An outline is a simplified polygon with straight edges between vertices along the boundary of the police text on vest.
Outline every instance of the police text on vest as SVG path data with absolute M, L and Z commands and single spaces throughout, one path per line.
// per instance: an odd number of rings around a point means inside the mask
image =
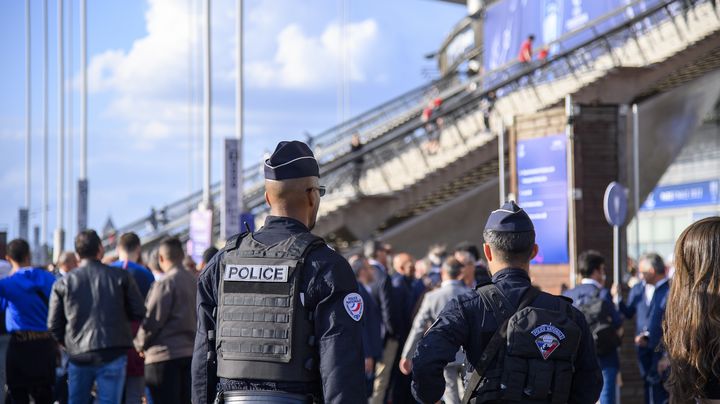
M 263 265 L 227 265 L 225 268 L 224 277 L 224 281 L 257 282 L 287 282 L 289 270 L 289 266 Z

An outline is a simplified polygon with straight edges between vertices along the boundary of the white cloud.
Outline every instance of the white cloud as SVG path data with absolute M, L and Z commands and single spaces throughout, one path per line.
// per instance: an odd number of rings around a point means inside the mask
M 333 84 L 340 77 L 343 67 L 347 70 L 347 80 L 361 82 L 366 80 L 366 70 L 372 63 L 372 51 L 377 44 L 379 31 L 377 24 L 372 18 L 360 22 L 347 24 L 344 31 L 338 23 L 331 23 L 319 37 L 308 36 L 298 24 L 292 24 L 283 29 L 277 36 L 277 50 L 272 61 L 251 62 L 246 66 L 251 85 L 262 87 L 309 88 L 326 87 Z
M 189 101 L 189 87 L 194 85 L 195 103 L 202 103 L 200 42 L 203 19 L 192 2 L 172 0 L 148 0 L 149 6 L 145 16 L 147 34 L 134 42 L 129 50 L 108 50 L 92 57 L 88 69 L 89 90 L 94 93 L 108 93 L 111 98 L 105 116 L 127 123 L 127 132 L 148 147 L 150 143 L 188 132 L 188 113 L 199 119 L 200 106 Z M 365 82 L 373 65 L 372 52 L 378 44 L 379 31 L 377 23 L 372 19 L 346 24 L 344 32 L 338 23 L 329 23 L 321 33 L 309 34 L 297 23 L 289 23 L 289 19 L 297 18 L 293 9 L 297 7 L 293 1 L 281 8 L 261 2 L 246 7 L 246 51 L 245 82 L 248 87 L 315 90 L 334 86 L 342 78 L 356 82 Z M 232 110 L 234 100 L 226 94 L 234 90 L 236 57 L 235 4 L 233 0 L 213 1 L 212 33 L 213 61 L 213 87 L 225 93 L 225 97 L 216 97 L 213 106 L 215 128 L 228 128 L 233 124 L 233 115 L 222 110 Z M 341 76 L 342 60 L 345 60 L 345 75 Z M 195 64 L 192 77 L 190 63 Z M 299 12 L 300 19 L 307 14 Z

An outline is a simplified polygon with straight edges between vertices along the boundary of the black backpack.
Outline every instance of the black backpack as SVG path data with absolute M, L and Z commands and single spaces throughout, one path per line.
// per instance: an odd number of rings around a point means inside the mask
M 606 355 L 615 351 L 621 344 L 621 340 L 617 333 L 615 328 L 612 323 L 611 306 L 613 304 L 600 297 L 600 289 L 596 288 L 595 293 L 581 304 L 575 305 L 584 315 L 589 328 L 591 330 L 595 344 L 596 352 L 598 356 Z
M 497 321 L 500 325 L 483 352 L 478 363 L 473 364 L 475 370 L 467 384 L 462 403 L 503 403 L 510 402 L 563 404 L 569 401 L 575 361 L 581 337 L 581 329 L 575 320 L 572 305 L 568 302 L 563 302 L 559 311 L 529 306 L 542 292 L 532 287 L 524 294 L 517 308 L 513 307 L 496 286 L 489 283 L 476 289 L 486 307 L 491 309 Z

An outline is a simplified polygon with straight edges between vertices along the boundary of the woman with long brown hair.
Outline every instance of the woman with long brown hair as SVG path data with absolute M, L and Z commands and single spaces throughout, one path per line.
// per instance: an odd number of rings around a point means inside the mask
M 685 229 L 677 241 L 674 254 L 675 272 L 670 291 L 663 328 L 666 347 L 670 361 L 670 374 L 666 385 L 670 394 L 671 403 L 720 403 L 720 217 L 711 217 L 696 222 Z

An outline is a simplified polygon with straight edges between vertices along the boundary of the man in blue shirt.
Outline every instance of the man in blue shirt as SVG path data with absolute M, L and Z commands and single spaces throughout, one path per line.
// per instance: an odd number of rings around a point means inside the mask
M 6 328 L 11 335 L 6 363 L 7 367 L 7 385 L 12 402 L 28 402 L 31 395 L 37 404 L 51 403 L 53 399 L 52 390 L 55 380 L 56 345 L 47 329 L 48 301 L 55 277 L 43 269 L 30 267 L 31 256 L 29 245 L 25 240 L 17 239 L 8 243 L 7 258 L 13 267 L 10 276 L 0 280 L 0 305 L 6 313 Z
M 591 249 L 580 254 L 578 258 L 578 268 L 582 277 L 581 284 L 574 288 L 565 292 L 564 296 L 571 298 L 575 307 L 588 316 L 587 308 L 599 299 L 598 305 L 602 306 L 601 314 L 610 318 L 603 319 L 610 324 L 617 334 L 622 324 L 622 319 L 613 302 L 610 293 L 604 286 L 606 280 L 605 265 L 605 258 L 598 252 Z M 614 404 L 616 395 L 616 382 L 619 365 L 619 360 L 617 348 L 606 353 L 602 351 L 600 345 L 596 346 L 598 356 L 598 360 L 603 376 L 603 387 L 600 398 L 600 404 Z M 619 342 L 619 336 L 616 341 Z
M 138 263 L 141 259 L 141 242 L 137 234 L 131 232 L 120 235 L 117 247 L 119 260 L 114 262 L 110 266 L 124 269 L 133 277 L 144 300 L 145 300 L 153 282 L 154 282 L 154 277 L 151 271 Z M 144 369 L 144 361 L 135 349 L 133 348 L 128 350 L 127 361 L 127 374 L 125 386 L 125 404 L 140 404 L 145 390 Z M 133 336 L 137 332 L 140 325 L 140 321 L 132 321 L 132 328 Z
M 620 311 L 628 318 L 636 317 L 636 335 L 635 339 L 641 376 L 645 379 L 645 404 L 664 403 L 668 398 L 668 394 L 662 385 L 667 375 L 658 371 L 658 364 L 663 357 L 662 340 L 662 324 L 668 297 L 670 286 L 666 273 L 665 265 L 661 257 L 654 252 L 642 255 L 638 261 L 639 271 L 642 281 L 634 286 L 629 293 L 627 301 L 622 300 L 618 303 Z

